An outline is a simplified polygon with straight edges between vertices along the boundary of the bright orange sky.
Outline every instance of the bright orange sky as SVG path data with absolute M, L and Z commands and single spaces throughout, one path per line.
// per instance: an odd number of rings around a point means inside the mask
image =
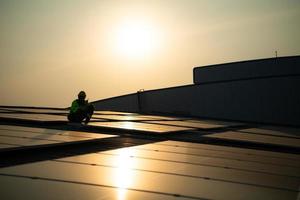
M 253 0 L 249 1 L 243 0 L 210 1 L 198 0 L 101 0 L 2 0 L 0 4 L 0 64 L 1 68 L 0 81 L 0 105 L 22 105 L 67 107 L 76 96 L 80 90 L 85 90 L 90 101 L 101 99 L 134 92 L 142 88 L 146 90 L 188 84 L 192 83 L 192 67 L 226 62 L 273 57 L 277 49 L 279 56 L 300 55 L 300 30 L 299 26 L 300 12 L 300 0 L 294 0 Z

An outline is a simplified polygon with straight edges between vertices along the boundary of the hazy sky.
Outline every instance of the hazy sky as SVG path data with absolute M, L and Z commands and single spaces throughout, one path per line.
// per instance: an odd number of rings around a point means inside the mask
M 0 105 L 25 105 L 67 107 L 81 89 L 86 91 L 90 101 L 101 99 L 134 92 L 142 88 L 146 90 L 188 84 L 192 83 L 192 67 L 226 62 L 273 57 L 276 49 L 279 56 L 300 55 L 300 0 L 294 0 L 114 0 L 0 0 L 0 91 L 1 95 Z

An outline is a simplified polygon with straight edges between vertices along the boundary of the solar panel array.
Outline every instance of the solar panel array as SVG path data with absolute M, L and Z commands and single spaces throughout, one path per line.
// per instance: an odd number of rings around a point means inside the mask
M 18 119 L 31 119 L 31 124 L 8 125 L 3 122 L 0 126 L 0 155 L 17 149 L 18 156 L 26 155 L 22 164 L 13 164 L 0 168 L 0 199 L 140 199 L 178 199 L 182 200 L 191 199 L 295 199 L 299 198 L 300 186 L 300 142 L 299 129 L 295 128 L 269 127 L 264 126 L 256 127 L 247 127 L 240 123 L 186 118 L 180 118 L 173 116 L 142 115 L 135 113 L 127 113 L 111 111 L 96 111 L 93 120 L 81 130 L 66 130 L 65 127 L 73 127 L 66 121 L 66 113 L 46 114 L 34 112 L 22 114 L 15 109 L 14 113 L 9 114 L 0 111 L 2 119 L 16 119 L 15 124 L 19 123 Z M 27 147 L 36 152 L 40 152 L 44 146 L 57 147 L 56 152 L 47 151 L 44 159 L 33 161 L 28 157 L 34 158 L 34 154 L 25 154 L 23 150 Z M 82 141 L 87 142 L 87 146 L 78 146 L 81 153 L 50 155 L 60 152 L 60 147 L 66 144 L 81 144 Z M 58 126 L 46 125 L 42 127 L 35 127 L 33 122 L 48 121 L 55 121 L 61 118 L 65 123 L 60 130 Z M 252 148 L 256 145 L 270 145 L 269 149 Z M 90 146 L 95 140 L 103 143 L 93 143 L 101 149 Z M 203 144 L 202 141 L 218 141 L 217 143 Z M 288 149 L 285 151 L 275 151 L 276 148 Z M 237 141 L 240 147 L 233 147 Z M 62 151 L 69 151 L 65 147 Z M 108 129 L 110 134 L 104 132 Z
M 120 129 L 138 131 L 157 133 L 167 133 L 177 131 L 187 131 L 197 129 L 209 129 L 222 128 L 240 124 L 229 123 L 227 124 L 223 122 L 215 121 L 199 120 L 187 118 L 182 118 L 165 116 L 147 115 L 143 115 L 135 113 L 127 113 L 112 111 L 95 111 L 95 114 L 93 116 L 89 125 L 96 127 L 103 128 Z M 23 121 L 46 122 L 53 122 L 68 123 L 66 110 L 43 109 L 23 108 L 0 108 L 0 118 L 5 119 L 19 120 Z M 8 112 L 14 112 L 12 113 L 6 113 Z
M 52 160 L 9 167 L 0 169 L 2 190 L 1 195 L 5 198 L 11 197 L 16 198 L 46 198 L 49 192 L 46 188 L 50 188 L 51 193 L 56 193 L 56 199 L 72 199 L 80 197 L 85 197 L 84 199 L 104 198 L 115 199 L 208 199 L 296 199 L 299 191 L 300 179 L 300 168 L 299 155 L 249 150 L 211 145 L 193 144 L 181 142 L 166 141 L 133 147 L 99 152 L 77 156 L 68 157 Z M 19 191 L 18 193 L 12 192 L 12 188 Z

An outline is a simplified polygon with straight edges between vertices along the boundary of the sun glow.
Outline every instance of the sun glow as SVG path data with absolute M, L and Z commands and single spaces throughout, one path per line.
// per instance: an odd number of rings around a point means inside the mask
M 125 56 L 131 58 L 142 58 L 148 56 L 153 53 L 158 46 L 159 42 L 159 38 L 157 30 L 150 24 L 142 21 L 131 21 L 121 24 L 116 31 L 115 38 L 115 46 L 117 51 L 120 55 Z

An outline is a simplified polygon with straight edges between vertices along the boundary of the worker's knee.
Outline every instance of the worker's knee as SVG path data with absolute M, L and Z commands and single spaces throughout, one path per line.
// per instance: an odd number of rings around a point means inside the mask
M 87 109 L 89 114 L 93 114 L 93 113 L 95 109 L 94 105 L 92 104 L 88 104 Z
M 95 108 L 96 107 L 92 104 L 89 104 L 88 107 L 89 110 L 94 112 Z

